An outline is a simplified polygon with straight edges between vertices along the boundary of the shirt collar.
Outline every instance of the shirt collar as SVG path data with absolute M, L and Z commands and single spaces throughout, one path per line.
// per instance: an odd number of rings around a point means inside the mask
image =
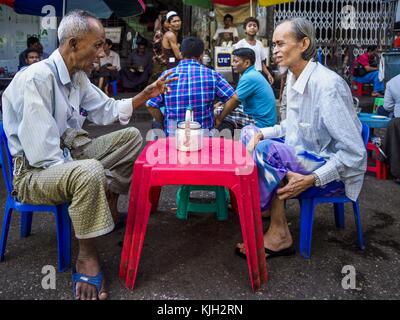
M 311 75 L 314 71 L 317 66 L 316 62 L 312 60 L 310 60 L 298 78 L 293 85 L 292 88 L 293 89 L 299 93 L 304 95 L 305 88 Z M 294 76 L 292 73 L 292 81 L 294 81 Z
M 243 75 L 253 70 L 255 70 L 255 65 L 253 65 L 248 68 L 246 70 L 243 74 Z
M 71 83 L 71 78 L 69 74 L 68 70 L 63 58 L 60 53 L 58 48 L 52 54 L 49 59 L 53 60 L 57 69 L 60 80 L 63 85 L 65 85 L 69 83 Z
M 195 59 L 184 59 L 180 61 L 179 64 L 180 65 L 196 64 L 201 64 Z

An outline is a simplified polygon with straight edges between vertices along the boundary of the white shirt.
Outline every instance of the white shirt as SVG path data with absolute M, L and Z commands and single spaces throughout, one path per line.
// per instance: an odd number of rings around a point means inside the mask
M 100 65 L 102 66 L 108 63 L 109 63 L 114 66 L 116 66 L 118 71 L 121 69 L 120 61 L 120 57 L 119 54 L 114 51 L 110 50 L 110 53 L 107 57 L 107 55 L 104 57 L 100 59 Z
M 233 34 L 233 38 L 238 38 L 238 31 L 236 27 L 230 27 L 227 29 L 226 29 L 223 27 L 219 27 L 216 31 L 213 38 L 215 40 L 217 40 L 219 36 L 219 34 L 224 33 L 231 33 Z
M 287 118 L 278 125 L 268 128 L 261 129 L 265 138 L 271 138 L 285 136 L 285 143 L 292 146 L 297 150 L 306 150 L 325 158 L 327 162 L 321 167 L 314 171 L 323 185 L 335 180 L 342 180 L 345 185 L 346 194 L 352 201 L 356 200 L 362 187 L 367 160 L 366 151 L 361 135 L 361 124 L 354 109 L 351 91 L 347 84 L 339 75 L 318 63 L 310 61 L 300 75 L 297 82 L 293 74 L 289 71 L 287 81 Z
M 45 168 L 68 161 L 68 157 L 63 155 L 63 151 L 60 147 L 60 138 L 67 128 L 81 129 L 85 117 L 80 114 L 83 108 L 87 113 L 87 118 L 94 123 L 104 125 L 112 123 L 118 119 L 123 124 L 127 124 L 132 114 L 132 98 L 118 101 L 108 97 L 98 88 L 90 82 L 85 73 L 79 72 L 71 79 L 68 70 L 62 57 L 57 49 L 50 57 L 19 71 L 2 95 L 4 129 L 8 139 L 8 143 L 12 157 L 24 153 L 32 167 Z
M 400 117 L 400 75 L 397 75 L 389 81 L 387 82 L 386 87 L 384 98 L 384 109 L 389 112 L 392 113 L 395 118 L 396 118 Z
M 256 39 L 256 43 L 254 46 L 248 43 L 246 39 L 243 39 L 234 45 L 234 49 L 244 48 L 248 48 L 252 49 L 255 53 L 255 57 L 256 59 L 255 63 L 255 67 L 257 71 L 262 71 L 262 61 L 266 60 L 266 57 L 263 45 L 262 45 L 261 41 L 257 40 Z

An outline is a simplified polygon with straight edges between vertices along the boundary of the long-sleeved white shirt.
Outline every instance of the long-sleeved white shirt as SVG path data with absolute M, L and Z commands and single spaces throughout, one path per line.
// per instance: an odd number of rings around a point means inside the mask
M 23 153 L 31 166 L 45 168 L 67 161 L 60 146 L 60 138 L 67 128 L 80 129 L 85 119 L 82 114 L 87 114 L 87 118 L 94 123 L 104 125 L 112 123 L 118 119 L 123 124 L 128 124 L 133 111 L 131 98 L 118 101 L 108 97 L 98 88 L 91 83 L 84 72 L 78 72 L 71 78 L 65 63 L 59 51 L 55 50 L 49 58 L 34 64 L 18 72 L 3 94 L 2 98 L 3 110 L 3 123 L 12 157 Z
M 318 63 L 310 61 L 297 79 L 289 71 L 287 82 L 287 118 L 278 125 L 267 128 L 262 128 L 264 138 L 285 137 L 285 143 L 292 146 L 297 150 L 307 150 L 326 159 L 326 164 L 314 171 L 323 185 L 335 180 L 344 180 L 346 195 L 354 201 L 358 196 L 362 187 L 367 160 L 366 151 L 361 135 L 361 124 L 354 109 L 351 92 L 347 84 L 339 75 Z

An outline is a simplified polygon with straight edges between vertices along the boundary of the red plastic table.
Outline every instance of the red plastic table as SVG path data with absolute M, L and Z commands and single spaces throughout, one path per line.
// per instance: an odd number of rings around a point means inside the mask
M 238 211 L 243 239 L 246 249 L 248 267 L 251 286 L 254 291 L 260 288 L 262 284 L 266 282 L 268 278 L 263 240 L 263 234 L 257 175 L 257 169 L 251 156 L 240 141 L 218 138 L 203 138 L 203 148 L 196 152 L 183 152 L 176 150 L 175 138 L 164 138 L 148 143 L 135 162 L 132 180 L 132 188 L 129 201 L 127 222 L 120 264 L 120 278 L 124 281 L 127 288 L 134 288 L 135 281 L 149 217 L 151 211 L 156 211 L 161 189 L 165 185 L 209 185 L 224 186 L 230 190 L 233 208 Z M 242 262 L 238 258 L 238 263 Z

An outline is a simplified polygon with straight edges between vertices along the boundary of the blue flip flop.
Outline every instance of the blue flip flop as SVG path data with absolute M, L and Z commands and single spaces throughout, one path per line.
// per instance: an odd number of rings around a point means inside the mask
M 96 276 L 88 276 L 88 275 L 76 272 L 76 269 L 74 265 L 72 272 L 73 292 L 74 299 L 76 299 L 76 285 L 78 282 L 85 283 L 95 286 L 97 291 L 97 295 L 100 295 L 99 294 L 103 280 L 104 275 L 103 272 L 99 272 Z

